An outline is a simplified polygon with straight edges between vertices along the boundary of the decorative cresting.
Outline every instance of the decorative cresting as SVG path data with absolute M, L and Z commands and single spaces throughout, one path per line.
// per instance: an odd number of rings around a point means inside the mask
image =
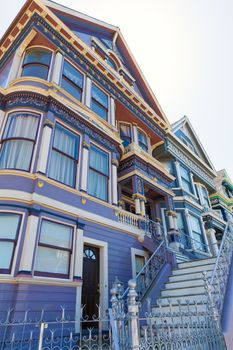
M 170 303 L 167 311 L 160 306 L 158 312 L 152 312 L 150 301 L 148 299 L 147 309 L 144 313 L 140 312 L 140 305 L 137 300 L 138 296 L 136 290 L 137 286 L 135 280 L 129 280 L 128 287 L 127 301 L 124 303 L 122 295 L 119 295 L 116 287 L 111 290 L 112 313 L 115 321 L 114 326 L 116 330 L 116 335 L 113 349 L 118 350 L 181 350 L 227 350 L 221 329 L 211 309 L 206 312 L 206 305 L 204 300 L 202 309 L 196 302 L 186 301 L 185 310 L 184 305 L 179 303 L 176 307 Z
M 231 266 L 233 254 L 233 218 L 229 215 L 227 224 L 224 233 L 219 251 L 211 278 L 205 278 L 206 282 L 206 289 L 209 296 L 208 300 L 209 308 L 214 308 L 217 313 L 219 320 L 222 313 L 225 295 L 226 293 L 227 284 Z

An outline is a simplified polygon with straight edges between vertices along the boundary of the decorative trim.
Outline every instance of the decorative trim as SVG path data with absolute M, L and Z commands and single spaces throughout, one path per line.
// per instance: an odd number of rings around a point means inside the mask
M 215 184 L 211 177 L 209 176 L 198 166 L 182 151 L 170 141 L 168 139 L 167 142 L 167 150 L 172 154 L 190 169 L 199 176 L 203 178 L 211 187 L 215 189 Z

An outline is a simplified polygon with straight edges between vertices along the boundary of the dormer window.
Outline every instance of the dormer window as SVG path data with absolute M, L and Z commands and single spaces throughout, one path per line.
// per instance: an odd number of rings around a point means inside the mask
M 120 137 L 122 141 L 123 139 L 123 146 L 126 147 L 132 142 L 131 127 L 130 125 L 121 123 L 120 126 Z
M 148 142 L 146 134 L 139 129 L 138 130 L 138 145 L 146 152 L 148 152 Z
M 29 49 L 26 53 L 23 61 L 22 70 L 22 76 L 28 76 L 40 78 L 46 80 L 47 80 L 49 71 L 52 53 L 49 51 L 44 49 L 38 48 L 32 48 L 34 49 Z
M 92 87 L 91 102 L 91 109 L 98 115 L 103 119 L 107 121 L 108 119 L 108 95 L 106 94 L 99 88 L 95 85 L 93 83 Z
M 74 97 L 80 101 L 81 101 L 82 97 L 83 85 L 83 75 L 74 67 L 69 63 L 65 60 L 63 67 L 62 78 L 61 83 L 61 87 Z

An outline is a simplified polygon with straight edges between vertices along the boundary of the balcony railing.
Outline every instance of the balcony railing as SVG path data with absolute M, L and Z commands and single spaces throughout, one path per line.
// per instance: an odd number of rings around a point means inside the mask
M 122 210 L 119 210 L 117 214 L 118 216 L 118 220 L 119 222 L 139 229 L 140 227 L 140 220 L 144 219 L 143 218 L 137 215 L 121 209 Z

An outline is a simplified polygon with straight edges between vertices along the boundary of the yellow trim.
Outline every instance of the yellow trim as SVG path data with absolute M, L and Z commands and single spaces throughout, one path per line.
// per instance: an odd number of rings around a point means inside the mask
M 147 163 L 148 163 L 154 167 L 155 168 L 160 170 L 166 177 L 172 181 L 176 180 L 175 179 L 175 177 L 173 176 L 168 172 L 167 171 L 163 165 L 151 155 L 150 154 L 145 152 L 142 150 L 140 150 L 140 151 L 136 148 L 140 146 L 135 145 L 135 148 L 134 148 L 129 152 L 128 152 L 122 156 L 121 161 L 125 160 L 130 157 L 130 156 L 135 155 L 142 159 Z M 134 143 L 132 143 L 133 147 L 134 147 Z
M 50 278 L 52 279 L 34 277 L 30 278 L 24 277 L 14 277 L 8 278 L 0 275 L 0 283 L 15 284 L 26 284 L 45 285 L 59 286 L 74 287 L 81 287 L 82 285 L 82 281 L 75 282 L 71 280 L 64 281 L 56 279 L 57 278 Z
M 118 87 L 127 97 L 134 101 L 143 112 L 147 114 L 150 119 L 154 120 L 154 118 L 159 121 L 157 123 L 166 133 L 170 130 L 170 126 L 168 121 L 164 114 L 164 119 L 157 115 L 155 111 L 148 105 L 134 89 L 124 82 L 121 76 L 114 70 L 103 60 L 99 58 L 97 53 L 90 49 L 88 45 L 86 44 L 80 39 L 46 6 L 42 2 L 38 0 L 33 0 L 39 7 L 43 9 L 43 13 L 38 13 L 36 8 L 32 11 L 29 10 L 30 2 L 27 10 L 23 13 L 26 13 L 28 17 L 23 25 L 16 24 L 14 28 L 12 28 L 11 33 L 16 26 L 21 28 L 13 40 L 15 40 L 34 13 L 37 13 L 41 16 L 46 20 L 47 13 L 57 24 L 55 27 L 50 21 L 49 25 L 55 30 L 73 46 L 75 41 L 83 48 L 82 52 L 91 63 L 95 65 L 99 70 L 98 66 L 100 63 L 105 70 L 100 72 L 106 76 L 108 76 L 109 71 L 114 78 L 110 81 L 116 85 L 117 85 L 117 81 L 121 83 L 122 87 Z M 13 39 L 10 43 L 6 48 L 2 46 L 6 42 L 7 38 L 6 37 L 0 49 L 3 52 L 0 58 L 1 59 L 5 52 L 12 45 Z M 122 35 L 121 37 L 130 54 L 130 50 L 128 48 Z M 142 78 L 150 91 L 151 91 L 148 84 L 142 76 Z M 65 32 L 70 36 L 70 40 L 61 31 Z M 159 109 L 162 110 L 158 102 L 154 96 Z M 111 78 L 107 77 L 108 81 Z M 9 38 L 10 34 L 9 32 L 8 36 Z M 134 61 L 133 57 L 131 54 L 133 61 Z M 134 97 L 136 97 L 136 102 L 134 98 Z M 21 18 L 17 21 L 19 22 Z M 127 90 L 129 93 L 128 95 Z
M 136 170 L 135 170 L 131 172 L 119 178 L 118 177 L 118 182 L 120 182 L 134 175 L 137 175 L 142 178 L 146 181 L 153 185 L 156 188 L 158 188 L 170 195 L 173 196 L 174 196 L 174 193 L 170 190 L 169 190 L 150 179 L 140 172 Z
M 32 92 L 37 93 L 46 97 L 52 97 L 64 105 L 64 107 L 72 109 L 77 113 L 85 113 L 89 119 L 84 118 L 85 121 L 87 121 L 96 127 L 97 125 L 97 129 L 103 131 L 115 141 L 120 145 L 122 142 L 117 133 L 117 129 L 109 124 L 90 110 L 90 109 L 77 100 L 73 98 L 75 103 L 57 94 L 56 91 L 60 90 L 59 86 L 52 82 L 47 82 L 38 78 L 34 78 L 22 77 L 17 79 L 12 82 L 9 88 L 5 89 L 0 88 L 0 92 L 4 94 L 5 96 L 12 93 L 17 92 L 23 92 L 28 91 Z M 19 85 L 15 86 L 16 83 L 24 82 L 33 81 L 42 83 L 49 88 L 45 90 L 41 88 L 28 85 Z M 83 118 L 82 115 L 79 117 Z

